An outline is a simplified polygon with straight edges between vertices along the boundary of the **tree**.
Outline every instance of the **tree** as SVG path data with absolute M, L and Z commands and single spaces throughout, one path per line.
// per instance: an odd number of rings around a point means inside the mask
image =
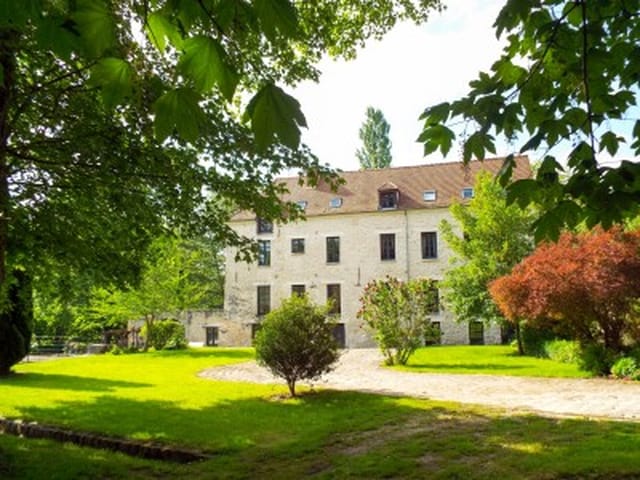
M 295 386 L 299 380 L 313 380 L 332 370 L 339 357 L 338 347 L 333 334 L 335 323 L 329 320 L 327 307 L 319 307 L 313 304 L 306 295 L 295 295 L 284 300 L 279 308 L 270 312 L 262 323 L 255 340 L 256 357 L 259 364 L 265 366 L 275 375 L 285 379 L 292 397 L 296 397 Z
M 585 346 L 601 346 L 608 351 L 619 354 L 632 344 L 640 343 L 637 314 L 634 309 L 640 296 L 640 231 L 626 232 L 619 228 L 613 228 L 607 231 L 597 230 L 586 233 L 574 234 L 564 233 L 557 243 L 546 243 L 538 247 L 531 255 L 515 266 L 511 273 L 494 281 L 490 286 L 491 295 L 505 317 L 513 322 L 523 318 L 535 325 L 550 328 L 564 334 L 568 334 Z
M 370 106 L 366 111 L 366 119 L 361 127 L 359 131 L 359 136 L 363 143 L 362 147 L 356 151 L 362 169 L 373 169 L 386 168 L 390 166 L 392 160 L 391 153 L 391 143 L 389 137 L 389 133 L 390 127 L 384 116 L 383 112 Z
M 141 281 L 137 284 L 125 289 L 94 288 L 88 309 L 93 313 L 90 317 L 99 317 L 104 322 L 114 325 L 125 323 L 129 320 L 145 318 L 145 350 L 149 345 L 149 337 L 153 335 L 154 323 L 164 315 L 175 315 L 184 310 L 198 308 L 210 308 L 221 304 L 223 280 L 221 271 L 222 261 L 218 252 L 208 243 L 166 236 L 157 238 L 152 244 L 144 264 Z
M 51 265 L 62 265 L 76 272 L 92 270 L 92 277 L 104 284 L 136 284 L 148 243 L 171 227 L 192 233 L 210 232 L 219 242 L 240 245 L 243 258 L 252 257 L 250 240 L 239 236 L 225 224 L 234 208 L 252 210 L 260 217 L 284 221 L 300 218 L 302 212 L 295 205 L 280 201 L 283 187 L 273 181 L 282 170 L 297 169 L 311 185 L 321 178 L 333 184 L 337 178 L 298 141 L 305 120 L 298 103 L 281 87 L 320 76 L 313 64 L 325 53 L 348 57 L 368 38 L 384 35 L 399 19 L 426 20 L 428 11 L 439 6 L 438 0 L 396 0 L 382 6 L 325 0 L 316 2 L 211 0 L 183 1 L 31 0 L 27 2 L 2 2 L 0 27 L 0 323 L 8 326 L 8 292 L 14 270 L 32 277 L 46 275 Z
M 507 36 L 502 55 L 492 66 L 490 72 L 481 72 L 478 78 L 470 83 L 471 89 L 464 98 L 428 107 L 423 113 L 424 129 L 420 137 L 426 155 L 438 149 L 445 155 L 449 152 L 456 136 L 453 125 L 460 122 L 466 125 L 462 139 L 462 157 L 466 163 L 474 156 L 482 160 L 487 152 L 495 153 L 497 137 L 519 147 L 520 153 L 537 150 L 545 153 L 535 178 L 519 180 L 508 187 L 508 199 L 524 205 L 534 202 L 542 205 L 543 213 L 536 223 L 536 239 L 557 238 L 561 229 L 585 222 L 588 228 L 600 223 L 604 228 L 637 214 L 640 203 L 640 164 L 620 157 L 620 148 L 626 144 L 636 156 L 640 153 L 640 120 L 637 113 L 640 59 L 636 54 L 640 40 L 640 31 L 637 27 L 640 7 L 637 1 L 615 0 L 600 2 L 581 0 L 520 1 L 508 0 L 495 21 L 497 37 Z M 501 176 L 502 185 L 507 185 L 514 161 L 511 154 L 506 160 Z M 556 158 L 553 149 L 571 146 L 567 158 Z M 619 165 L 605 163 L 607 154 L 620 161 Z
M 29 353 L 33 323 L 31 291 L 29 277 L 19 269 L 13 272 L 13 281 L 8 290 L 9 310 L 3 313 L 3 317 L 0 323 L 0 376 L 8 375 L 11 371 L 11 367 Z
M 399 364 L 404 365 L 416 349 L 424 344 L 425 335 L 431 334 L 429 315 L 437 308 L 437 285 L 434 280 L 424 279 L 414 279 L 406 282 L 390 277 L 380 280 L 373 280 L 366 285 L 360 300 L 362 304 L 357 316 L 363 320 L 365 325 L 375 338 L 385 358 L 385 364 L 390 365 Z
M 446 220 L 441 221 L 440 228 L 444 238 L 454 253 L 451 266 L 445 273 L 441 286 L 447 292 L 445 298 L 447 307 L 455 314 L 458 321 L 471 321 L 479 319 L 489 322 L 504 323 L 504 318 L 491 297 L 488 287 L 490 282 L 510 272 L 512 268 L 533 250 L 533 239 L 531 233 L 534 216 L 530 210 L 524 210 L 515 204 L 507 205 L 505 191 L 487 172 L 478 175 L 474 184 L 474 197 L 467 206 L 456 202 L 449 208 L 458 225 L 453 225 Z

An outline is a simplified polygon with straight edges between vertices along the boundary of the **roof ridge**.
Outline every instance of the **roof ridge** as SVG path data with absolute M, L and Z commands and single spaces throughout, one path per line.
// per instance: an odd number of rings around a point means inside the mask
M 340 175 L 345 174 L 354 174 L 374 171 L 379 172 L 393 170 L 398 170 L 416 168 L 447 166 L 459 164 L 464 166 L 464 162 L 461 160 L 453 160 L 451 161 L 432 163 L 427 163 L 415 165 L 391 166 L 385 168 L 375 169 L 342 170 L 336 168 L 336 172 Z M 472 159 L 468 163 L 477 162 L 482 163 L 488 161 L 504 161 L 508 156 L 503 156 L 501 157 L 496 157 L 486 158 L 482 160 Z M 293 179 L 298 179 L 300 175 L 295 176 L 279 177 L 275 181 L 281 180 L 281 181 Z M 519 155 L 514 155 L 514 159 L 523 158 L 528 158 L 528 155 L 517 154 Z

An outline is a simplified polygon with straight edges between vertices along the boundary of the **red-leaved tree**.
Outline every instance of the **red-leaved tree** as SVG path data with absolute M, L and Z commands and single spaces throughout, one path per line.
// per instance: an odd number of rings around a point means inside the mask
M 633 312 L 640 296 L 640 231 L 626 232 L 619 228 L 614 228 L 607 231 L 597 230 L 587 233 L 562 235 L 556 244 L 547 243 L 540 246 L 513 269 L 512 273 L 495 280 L 490 286 L 490 294 L 506 318 L 514 322 L 526 319 L 533 326 L 552 328 L 572 336 L 584 345 L 599 344 L 615 352 L 623 351 L 627 344 L 640 342 L 637 315 Z

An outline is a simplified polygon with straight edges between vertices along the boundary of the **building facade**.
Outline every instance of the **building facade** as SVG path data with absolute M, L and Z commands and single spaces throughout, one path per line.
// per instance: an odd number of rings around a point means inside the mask
M 342 173 L 345 183 L 335 191 L 321 184 L 314 188 L 298 185 L 298 178 L 282 179 L 289 191 L 286 199 L 296 202 L 305 210 L 306 220 L 280 225 L 261 220 L 246 212 L 233 217 L 232 226 L 240 235 L 257 239 L 260 253 L 255 263 L 235 262 L 232 249 L 227 252 L 224 317 L 216 331 L 218 345 L 249 345 L 264 315 L 290 295 L 305 292 L 316 304 L 333 300 L 333 311 L 339 322 L 335 332 L 336 338 L 344 347 L 369 347 L 375 344 L 357 317 L 363 288 L 369 281 L 390 276 L 405 280 L 420 277 L 441 280 L 448 265 L 451 253 L 439 233 L 439 224 L 443 219 L 452 220 L 448 208 L 453 201 L 465 202 L 473 196 L 474 178 L 481 169 L 496 173 L 502 165 L 502 158 L 472 163 L 463 168 L 460 162 Z M 500 343 L 500 328 L 481 323 L 457 323 L 450 312 L 440 306 L 430 318 L 441 330 L 441 344 Z M 531 175 L 527 157 L 518 157 L 514 177 L 523 178 Z

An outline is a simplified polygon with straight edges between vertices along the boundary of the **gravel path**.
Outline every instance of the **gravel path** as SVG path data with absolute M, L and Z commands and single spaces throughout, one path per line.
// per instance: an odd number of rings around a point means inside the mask
M 640 422 L 640 382 L 627 382 L 604 379 L 559 379 L 481 375 L 463 375 L 416 373 L 390 370 L 380 366 L 382 357 L 378 351 L 373 349 L 353 349 L 344 351 L 337 368 L 313 385 L 341 390 L 352 390 L 392 395 L 399 395 L 492 406 L 517 411 L 526 411 L 558 416 L 574 416 L 599 417 Z M 260 383 L 284 383 L 253 362 L 243 363 L 208 369 L 199 373 L 201 377 L 220 380 Z

